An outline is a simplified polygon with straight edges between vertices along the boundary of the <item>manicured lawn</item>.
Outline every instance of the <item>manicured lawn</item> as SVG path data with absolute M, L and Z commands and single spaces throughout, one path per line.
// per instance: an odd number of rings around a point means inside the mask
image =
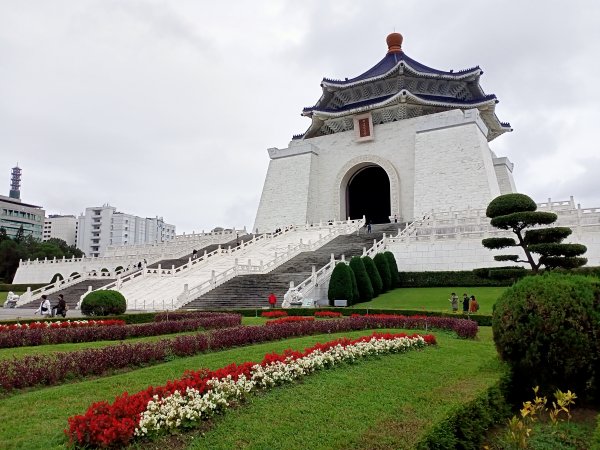
M 462 312 L 462 294 L 474 295 L 480 305 L 480 314 L 491 314 L 493 305 L 497 299 L 506 288 L 502 287 L 478 287 L 474 288 L 466 287 L 456 287 L 452 288 L 399 288 L 386 293 L 369 302 L 359 303 L 352 307 L 357 308 L 405 309 L 416 310 L 439 311 L 451 312 L 451 306 L 449 299 L 452 292 L 455 292 L 459 297 L 459 311 Z
M 409 446 L 436 421 L 445 416 L 455 406 L 474 397 L 496 381 L 503 370 L 497 359 L 489 328 L 481 328 L 477 340 L 457 339 L 453 333 L 437 332 L 439 347 L 374 359 L 307 377 L 300 383 L 251 397 L 248 403 L 215 420 L 213 428 L 201 439 L 199 433 L 188 435 L 189 448 L 386 448 L 390 445 L 397 449 L 402 441 Z M 311 336 L 239 348 L 182 359 L 117 375 L 17 393 L 0 400 L 0 448 L 64 448 L 63 432 L 69 416 L 82 413 L 95 401 L 110 400 L 124 391 L 134 393 L 150 385 L 164 384 L 166 380 L 180 377 L 185 369 L 216 368 L 235 362 L 261 359 L 265 353 L 289 348 L 300 349 L 341 336 L 361 336 L 368 331 Z M 161 449 L 172 448 L 168 441 L 152 444 Z

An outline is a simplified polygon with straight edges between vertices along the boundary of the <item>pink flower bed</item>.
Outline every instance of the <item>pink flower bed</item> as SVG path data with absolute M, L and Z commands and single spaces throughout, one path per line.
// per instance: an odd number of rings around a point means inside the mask
M 242 399 L 243 394 L 292 381 L 315 371 L 348 361 L 354 361 L 358 356 L 379 355 L 404 352 L 413 347 L 417 348 L 435 344 L 434 335 L 420 336 L 416 335 L 375 333 L 354 340 L 343 338 L 310 347 L 301 352 L 289 349 L 280 354 L 267 354 L 260 363 L 248 362 L 233 364 L 214 371 L 203 369 L 196 371 L 187 371 L 182 378 L 158 387 L 151 387 L 132 395 L 125 393 L 115 399 L 112 405 L 104 401 L 95 403 L 82 415 L 74 416 L 68 419 L 69 427 L 65 432 L 69 439 L 69 445 L 92 447 L 120 447 L 128 445 L 137 436 L 146 436 L 150 434 L 147 425 L 163 433 L 175 430 L 185 421 L 185 427 L 190 427 L 226 407 L 229 401 Z M 183 417 L 179 422 L 170 416 Z M 163 428 L 156 420 L 165 422 Z M 324 359 L 320 356 L 328 354 L 328 358 Z M 387 340 L 390 344 L 380 345 Z M 161 403 L 165 410 L 161 413 Z M 344 352 L 351 346 L 351 351 Z M 295 364 L 300 359 L 302 363 Z M 169 417 L 165 418 L 165 411 Z
M 342 317 L 342 313 L 341 312 L 329 311 L 316 311 L 314 314 L 315 317 L 328 318 L 333 318 Z
M 124 340 L 129 338 L 153 336 L 198 330 L 237 326 L 241 324 L 241 314 L 214 313 L 205 317 L 199 316 L 195 318 L 181 321 L 167 321 L 139 324 L 126 325 L 124 321 L 118 320 L 107 320 L 105 326 L 83 327 L 62 327 L 60 322 L 54 322 L 56 326 L 39 326 L 10 330 L 0 334 L 0 348 L 11 348 L 25 346 L 33 346 L 53 344 L 100 341 L 104 340 Z
M 7 391 L 39 385 L 53 385 L 58 384 L 69 378 L 93 375 L 102 375 L 113 370 L 158 363 L 176 356 L 186 357 L 208 351 L 222 350 L 234 347 L 316 334 L 325 334 L 381 328 L 436 329 L 454 331 L 461 338 L 472 338 L 476 336 L 478 328 L 476 321 L 447 317 L 408 317 L 397 315 L 373 315 L 329 320 L 320 320 L 287 322 L 269 326 L 241 326 L 213 330 L 205 333 L 197 333 L 153 342 L 132 344 L 124 343 L 96 349 L 88 349 L 69 352 L 60 352 L 50 355 L 31 355 L 20 358 L 0 360 L 0 387 L 2 391 Z
M 288 316 L 287 312 L 279 310 L 275 311 L 269 311 L 263 312 L 261 313 L 261 317 L 269 318 L 269 319 L 285 317 Z

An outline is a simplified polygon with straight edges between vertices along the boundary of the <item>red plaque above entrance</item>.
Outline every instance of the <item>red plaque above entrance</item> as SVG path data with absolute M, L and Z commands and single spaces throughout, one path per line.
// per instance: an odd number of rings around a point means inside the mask
M 366 141 L 370 141 L 374 139 L 372 117 L 370 113 L 358 115 L 353 118 L 354 124 L 355 140 L 359 142 Z

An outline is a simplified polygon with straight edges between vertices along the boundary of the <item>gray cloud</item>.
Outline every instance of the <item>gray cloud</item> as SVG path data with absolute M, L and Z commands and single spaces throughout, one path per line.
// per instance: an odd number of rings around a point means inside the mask
M 209 229 L 215 226 L 252 226 L 268 162 L 266 147 L 285 147 L 292 134 L 304 131 L 310 122 L 299 115 L 302 107 L 313 104 L 319 98 L 321 77 L 353 77 L 373 66 L 385 53 L 385 36 L 395 28 L 405 36 L 404 49 L 413 58 L 440 69 L 460 69 L 479 65 L 486 71 L 481 81 L 486 92 L 498 94 L 497 115 L 514 126 L 515 132 L 492 142 L 493 150 L 514 160 L 517 188 L 537 199 L 574 197 L 585 206 L 600 206 L 595 175 L 599 170 L 594 132 L 600 117 L 594 74 L 600 69 L 598 54 L 600 6 L 580 0 L 565 4 L 557 1 L 509 2 L 497 4 L 472 0 L 457 4 L 440 1 L 426 2 L 285 1 L 229 2 L 138 0 L 58 0 L 54 2 L 14 0 L 0 3 L 0 185 L 8 191 L 10 169 L 18 160 L 23 170 L 22 199 L 44 206 L 49 212 L 78 213 L 88 206 L 110 202 L 121 210 L 145 216 L 160 215 L 183 231 Z

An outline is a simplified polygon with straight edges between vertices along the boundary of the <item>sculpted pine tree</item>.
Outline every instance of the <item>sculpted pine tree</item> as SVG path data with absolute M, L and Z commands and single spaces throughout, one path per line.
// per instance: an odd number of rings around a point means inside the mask
M 529 229 L 535 227 L 552 224 L 556 221 L 557 215 L 551 212 L 537 211 L 537 205 L 531 198 L 523 194 L 514 193 L 500 196 L 491 201 L 486 210 L 487 217 L 491 218 L 491 225 L 499 229 L 512 231 L 516 236 L 516 240 L 512 238 L 489 238 L 482 241 L 483 246 L 489 249 L 500 249 L 514 247 L 521 247 L 527 259 L 521 260 L 519 255 L 511 254 L 493 256 L 496 261 L 509 261 L 526 263 L 530 265 L 533 273 L 537 273 L 542 266 L 549 269 L 556 268 L 575 268 L 585 264 L 588 259 L 580 257 L 587 249 L 583 244 L 563 243 L 561 242 L 573 232 L 569 227 L 553 227 Z

